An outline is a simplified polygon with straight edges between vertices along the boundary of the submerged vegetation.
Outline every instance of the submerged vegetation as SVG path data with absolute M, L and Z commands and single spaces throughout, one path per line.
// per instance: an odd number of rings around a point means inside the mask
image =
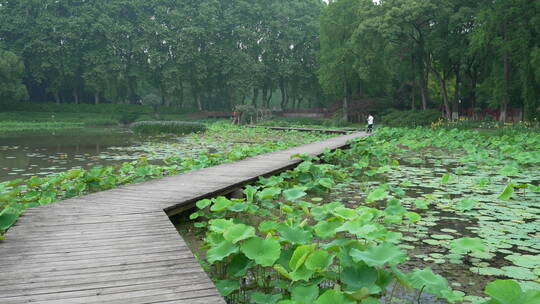
M 304 161 L 293 170 L 268 178 L 261 178 L 257 183 L 245 188 L 243 198 L 230 199 L 222 197 L 197 201 L 198 210 L 191 215 L 196 231 L 203 233 L 204 244 L 193 243 L 203 265 L 209 272 L 223 296 L 231 303 L 390 303 L 423 299 L 432 296 L 454 303 L 534 304 L 540 300 L 540 262 L 539 257 L 540 197 L 540 134 L 523 132 L 510 135 L 485 137 L 474 131 L 417 128 L 413 129 L 380 129 L 375 136 L 353 142 L 349 150 L 328 151 L 320 158 L 302 156 Z

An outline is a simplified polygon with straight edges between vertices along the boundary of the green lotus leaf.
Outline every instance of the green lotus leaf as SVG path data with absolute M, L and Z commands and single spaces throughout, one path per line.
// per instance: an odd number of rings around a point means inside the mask
M 278 231 L 280 234 L 280 238 L 293 244 L 306 244 L 311 243 L 313 236 L 311 232 L 303 229 L 302 227 L 296 226 L 292 227 L 284 224 L 279 226 Z
M 514 264 L 520 266 L 529 268 L 533 268 L 540 267 L 540 255 L 509 255 L 511 256 L 506 256 L 505 259 L 512 261 Z
M 410 222 L 415 223 L 421 220 L 422 218 L 418 213 L 414 212 L 407 212 L 407 218 L 408 218 Z
M 14 212 L 10 210 L 6 209 L 5 209 L 0 212 L 0 232 L 6 230 L 14 224 L 18 218 L 18 215 Z
M 326 270 L 329 266 L 333 263 L 334 255 L 329 254 L 327 251 L 323 250 L 316 250 L 309 255 L 305 262 L 305 265 L 309 270 L 322 271 Z
M 504 271 L 498 268 L 490 267 L 473 267 L 469 268 L 469 270 L 474 273 L 477 273 L 481 275 L 500 276 L 504 275 L 505 273 Z
M 523 292 L 520 286 L 517 282 L 510 280 L 496 280 L 488 284 L 485 289 L 485 293 L 491 296 L 492 300 L 486 303 L 493 304 L 535 304 L 540 303 L 540 291 L 535 291 L 531 290 L 526 292 Z
M 289 268 L 295 271 L 301 267 L 304 263 L 307 258 L 315 249 L 315 245 L 311 244 L 309 245 L 302 245 L 297 247 L 294 251 L 292 255 L 288 264 Z
M 499 175 L 506 176 L 515 176 L 519 175 L 519 170 L 517 167 L 510 165 L 506 165 L 505 167 L 501 168 L 498 172 Z
M 196 204 L 196 205 L 199 209 L 203 209 L 210 205 L 212 202 L 211 200 L 207 199 L 202 199 L 204 200 L 199 200 Z
M 357 236 L 361 238 L 367 238 L 369 234 L 379 231 L 381 227 L 378 226 L 374 224 L 367 224 L 363 221 L 360 219 L 355 219 L 357 220 L 348 221 L 346 222 L 337 229 L 337 231 L 346 231 Z
M 426 201 L 427 200 L 416 199 L 414 200 L 415 208 L 418 209 L 428 209 L 430 202 Z
M 273 221 L 264 221 L 259 224 L 259 231 L 266 234 L 267 233 L 272 232 L 277 230 L 281 224 L 277 222 Z
M 367 202 L 372 202 L 382 200 L 386 198 L 389 194 L 390 193 L 383 188 L 378 188 L 370 192 L 366 199 Z
M 456 205 L 456 209 L 463 212 L 464 211 L 471 210 L 478 202 L 477 200 L 473 199 L 461 199 Z
M 450 247 L 453 253 L 464 254 L 469 252 L 486 251 L 487 247 L 480 238 L 460 238 L 460 239 L 456 239 L 451 241 L 450 243 Z
M 345 290 L 349 291 L 353 291 L 358 290 L 365 287 L 369 289 L 374 285 L 377 279 L 378 275 L 377 269 L 363 264 L 357 264 L 350 267 L 344 267 L 340 275 L 340 279 L 346 286 Z
M 355 218 L 358 217 L 358 213 L 353 209 L 343 207 L 339 207 L 332 210 L 332 214 L 333 214 L 344 219 L 350 220 Z
M 271 188 L 266 188 L 256 194 L 259 199 L 269 199 L 273 198 L 281 193 L 281 189 L 276 187 L 269 187 Z
M 252 203 L 254 198 L 254 196 L 257 191 L 258 190 L 254 187 L 252 186 L 248 186 L 244 189 L 243 193 L 246 195 L 246 199 L 247 203 Z
M 290 280 L 292 280 L 292 279 L 289 272 L 285 267 L 280 264 L 275 264 L 273 267 L 277 272 L 286 278 Z
M 512 184 L 508 184 L 510 185 L 507 185 L 501 194 L 500 193 L 499 199 L 505 200 L 508 201 L 512 196 L 514 192 L 514 187 Z
M 334 236 L 336 232 L 336 229 L 340 227 L 341 226 L 343 222 L 340 220 L 334 220 L 332 221 L 323 221 L 319 222 L 314 226 L 314 230 L 316 235 L 323 239 L 329 238 Z
M 304 265 L 303 265 L 295 271 L 291 272 L 290 271 L 291 280 L 295 282 L 298 281 L 309 281 L 312 276 L 315 272 L 314 270 L 310 270 Z
M 258 304 L 274 304 L 278 302 L 278 301 L 282 299 L 282 295 L 280 294 L 267 294 L 260 292 L 254 292 L 250 294 L 251 303 Z
M 385 264 L 389 264 L 390 266 L 394 266 L 405 261 L 407 257 L 407 253 L 395 245 L 388 243 L 384 243 L 377 246 L 370 247 L 367 251 L 361 251 L 355 248 L 351 249 L 350 254 L 354 261 L 358 262 L 363 261 L 368 265 L 374 267 L 382 268 Z
M 258 264 L 266 267 L 272 265 L 280 256 L 281 251 L 281 247 L 278 241 L 270 238 L 264 239 L 258 237 L 252 237 L 246 241 L 241 244 L 241 249 L 244 254 L 249 258 L 253 260 Z
M 222 260 L 226 257 L 234 253 L 237 253 L 239 249 L 237 245 L 225 240 L 223 240 L 223 241 L 214 247 L 213 247 L 207 251 L 207 259 L 210 264 L 214 263 L 216 261 L 220 261 Z
M 451 175 L 449 174 L 444 174 L 441 179 L 441 183 L 444 184 L 445 184 L 449 183 L 451 179 Z
M 230 200 L 222 196 L 221 196 L 217 198 L 216 199 L 214 203 L 211 207 L 210 210 L 214 212 L 217 212 L 225 210 L 231 205 L 233 204 L 233 201 Z
M 305 303 L 295 301 L 288 299 L 284 300 L 281 300 L 275 304 L 303 304 Z
M 224 233 L 228 228 L 234 225 L 233 221 L 230 219 L 227 220 L 223 219 L 214 219 L 209 221 L 210 226 L 209 227 L 210 230 L 216 232 L 220 233 Z
M 335 184 L 333 179 L 329 178 L 323 178 L 318 180 L 319 185 L 320 185 L 328 189 L 331 189 L 334 185 Z
M 227 268 L 227 275 L 230 277 L 240 277 L 246 275 L 248 269 L 252 266 L 253 266 L 254 262 L 246 257 L 245 255 L 240 253 L 240 254 L 235 255 L 232 260 L 228 263 Z
M 537 277 L 530 269 L 522 267 L 514 266 L 503 266 L 505 267 L 501 267 L 501 270 L 505 271 L 505 275 L 511 278 L 523 280 L 533 280 L 537 279 Z
M 346 295 L 342 292 L 337 290 L 331 289 L 323 293 L 314 303 L 315 304 L 354 304 L 357 302 L 346 297 Z
M 289 201 L 294 201 L 308 194 L 305 192 L 306 188 L 304 187 L 295 187 L 295 188 L 284 190 L 282 193 L 284 198 Z
M 220 280 L 215 283 L 215 284 L 217 288 L 220 293 L 220 295 L 224 297 L 229 295 L 233 292 L 239 289 L 240 289 L 240 284 L 238 280 L 232 280 L 226 279 L 228 280 Z
M 425 268 L 421 270 L 416 269 L 409 274 L 409 279 L 411 286 L 417 289 L 423 289 L 427 292 L 438 296 L 443 297 L 443 291 L 451 291 L 451 290 L 446 279 L 439 275 L 434 273 L 430 268 Z
M 244 240 L 249 238 L 255 236 L 255 230 L 253 227 L 245 225 L 246 224 L 234 224 L 226 228 L 226 229 L 223 234 L 224 238 L 228 241 L 234 243 L 234 244 L 242 240 Z
M 290 289 L 291 295 L 291 299 L 295 301 L 296 303 L 301 304 L 311 304 L 316 300 L 319 295 L 319 292 L 320 288 L 315 284 L 311 284 L 313 285 L 301 286 L 302 285 L 295 286 Z

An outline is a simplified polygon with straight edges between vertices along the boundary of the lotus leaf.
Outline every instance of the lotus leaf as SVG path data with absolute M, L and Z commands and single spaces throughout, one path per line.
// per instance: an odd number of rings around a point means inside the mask
M 301 267 L 304 263 L 309 255 L 315 250 L 315 245 L 302 245 L 297 247 L 294 251 L 288 264 L 289 268 L 295 271 Z
M 314 284 L 312 285 L 303 286 L 299 285 L 295 286 L 290 289 L 291 295 L 291 299 L 295 301 L 296 303 L 301 304 L 311 304 L 316 300 L 319 295 L 319 287 Z
M 214 203 L 211 207 L 210 210 L 216 212 L 222 211 L 227 209 L 229 206 L 233 204 L 234 203 L 230 200 L 224 197 L 221 196 L 217 198 L 216 199 Z
M 318 180 L 319 185 L 320 185 L 328 189 L 331 189 L 334 185 L 334 181 L 330 178 L 323 178 Z
M 470 252 L 485 251 L 488 249 L 481 239 L 477 238 L 459 238 L 461 239 L 456 239 L 451 241 L 450 246 L 451 250 L 456 253 L 460 253 L 461 254 Z
M 255 304 L 274 304 L 278 302 L 278 301 L 282 299 L 282 295 L 280 294 L 267 294 L 260 292 L 254 292 L 250 294 L 250 296 L 251 302 Z
M 451 291 L 451 290 L 446 279 L 439 275 L 434 273 L 430 268 L 425 268 L 421 270 L 415 269 L 411 274 L 410 272 L 409 277 L 412 287 L 419 289 L 424 289 L 425 291 L 444 298 L 443 291 Z
M 239 289 L 240 289 L 240 284 L 238 280 L 232 280 L 226 279 L 228 280 L 221 280 L 216 282 L 215 284 L 217 288 L 220 293 L 220 295 L 224 297 L 229 295 L 233 292 Z
M 339 220 L 334 220 L 332 221 L 321 221 L 317 223 L 314 227 L 315 234 L 322 239 L 324 239 L 332 237 L 335 235 L 337 229 L 341 226 L 343 222 Z
M 323 250 L 316 250 L 310 254 L 306 260 L 305 263 L 306 268 L 310 270 L 320 271 L 324 271 L 325 270 L 333 263 L 334 255 L 329 254 L 327 251 Z
M 305 192 L 306 188 L 304 187 L 295 187 L 297 188 L 288 189 L 283 191 L 282 193 L 285 199 L 289 201 L 294 201 L 300 198 L 305 196 L 307 193 Z
M 314 303 L 315 304 L 355 304 L 356 301 L 347 298 L 345 294 L 343 292 L 336 290 L 330 289 L 323 293 Z
M 220 233 L 224 233 L 227 229 L 233 225 L 234 225 L 233 221 L 231 219 L 227 220 L 223 219 L 213 219 L 209 221 L 210 226 L 209 227 L 210 230 L 216 232 Z
M 238 246 L 228 241 L 224 240 L 222 242 L 213 247 L 207 251 L 207 259 L 210 264 L 214 263 L 216 261 L 220 261 L 222 260 L 226 257 L 234 253 L 237 253 L 239 249 Z
M 538 255 L 509 255 L 511 256 L 506 256 L 505 259 L 512 261 L 515 265 L 529 268 L 533 268 L 540 267 L 540 256 Z
M 343 207 L 339 207 L 337 208 L 336 208 L 331 212 L 335 215 L 347 220 L 350 220 L 355 218 L 358 217 L 358 213 L 353 209 Z
M 366 199 L 367 202 L 372 202 L 382 200 L 386 198 L 388 195 L 390 193 L 383 188 L 378 188 L 369 193 L 369 194 Z
M 340 275 L 340 279 L 346 286 L 345 290 L 349 291 L 353 291 L 358 290 L 365 287 L 369 289 L 374 285 L 377 279 L 378 273 L 376 268 L 365 265 L 359 264 L 349 267 L 344 267 Z
M 264 239 L 257 237 L 252 237 L 246 241 L 241 244 L 241 249 L 244 254 L 249 258 L 253 260 L 258 264 L 266 267 L 271 265 L 280 257 L 281 247 L 278 241 L 270 238 Z
M 16 213 L 11 210 L 6 208 L 0 212 L 0 232 L 5 230 L 9 228 L 17 220 L 18 216 Z
M 281 189 L 276 187 L 269 187 L 271 188 L 266 188 L 256 194 L 259 199 L 269 199 L 273 198 L 281 193 Z
M 385 264 L 389 264 L 390 266 L 394 266 L 405 261 L 407 257 L 407 253 L 395 245 L 388 243 L 384 243 L 377 246 L 370 247 L 367 251 L 361 251 L 357 249 L 351 249 L 350 254 L 354 261 L 360 262 L 361 261 L 365 262 L 368 265 L 374 267 L 382 268 Z
M 508 184 L 500 195 L 499 198 L 500 199 L 508 201 L 512 196 L 514 192 L 514 185 L 510 184 L 509 185 Z
M 275 231 L 279 228 L 280 224 L 280 223 L 273 221 L 264 221 L 259 224 L 259 231 L 263 233 L 268 233 L 274 231 Z
M 505 266 L 500 268 L 504 271 L 505 271 L 505 275 L 511 278 L 523 280 L 533 280 L 537 279 L 537 277 L 530 269 L 522 267 L 514 266 Z
M 303 265 L 295 271 L 291 272 L 290 275 L 292 281 L 294 281 L 294 282 L 303 280 L 304 281 L 309 281 L 312 276 L 315 272 L 314 270 L 310 270 L 304 265 Z
M 523 292 L 520 286 L 517 282 L 509 280 L 497 280 L 488 284 L 485 289 L 485 293 L 491 296 L 491 300 L 486 303 L 491 304 L 535 304 L 540 303 L 540 291 L 531 291 Z
M 280 238 L 293 244 L 306 244 L 311 243 L 313 237 L 311 232 L 303 229 L 302 227 L 296 226 L 293 227 L 283 224 L 279 226 L 278 231 L 280 234 Z
M 246 275 L 248 269 L 254 264 L 252 260 L 248 259 L 244 254 L 238 254 L 233 257 L 233 259 L 228 263 L 227 268 L 227 275 L 231 277 L 240 277 Z
M 223 234 L 224 238 L 228 241 L 233 243 L 234 244 L 242 240 L 248 239 L 249 238 L 255 236 L 255 230 L 253 227 L 245 225 L 246 224 L 234 224 L 226 228 L 226 229 Z

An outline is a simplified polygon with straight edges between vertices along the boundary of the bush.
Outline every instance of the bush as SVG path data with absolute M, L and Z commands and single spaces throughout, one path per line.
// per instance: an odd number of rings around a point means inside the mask
M 382 124 L 391 127 L 409 127 L 424 126 L 428 126 L 442 118 L 440 111 L 436 110 L 431 110 L 405 111 L 401 111 L 393 110 L 382 116 L 380 120 Z
M 136 133 L 148 135 L 152 135 L 165 133 L 180 134 L 186 134 L 196 132 L 203 132 L 207 130 L 206 125 L 199 123 L 195 122 L 175 121 L 141 121 L 132 124 L 131 127 Z

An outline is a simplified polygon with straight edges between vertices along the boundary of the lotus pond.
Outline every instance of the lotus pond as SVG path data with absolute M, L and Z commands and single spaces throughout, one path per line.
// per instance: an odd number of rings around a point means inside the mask
M 2 174 L 1 178 L 8 181 L 0 182 L 0 241 L 4 232 L 11 226 L 26 208 L 47 204 L 95 191 L 110 189 L 122 185 L 179 173 L 241 159 L 247 157 L 324 139 L 332 135 L 317 133 L 272 131 L 260 128 L 255 129 L 233 126 L 227 123 L 218 122 L 209 126 L 207 132 L 183 136 L 137 137 L 125 130 L 89 130 L 77 129 L 54 133 L 41 133 L 22 136 L 18 133 L 3 134 L 0 150 Z
M 229 303 L 277 303 L 281 304 L 326 303 L 447 303 L 540 304 L 540 135 L 536 133 L 516 133 L 503 136 L 483 136 L 473 131 L 419 129 L 379 129 L 376 135 L 354 142 L 349 150 L 328 152 L 319 158 L 304 157 L 304 161 L 294 169 L 270 178 L 262 178 L 255 184 L 246 187 L 239 198 L 218 197 L 199 201 L 189 223 L 178 221 L 178 228 Z

